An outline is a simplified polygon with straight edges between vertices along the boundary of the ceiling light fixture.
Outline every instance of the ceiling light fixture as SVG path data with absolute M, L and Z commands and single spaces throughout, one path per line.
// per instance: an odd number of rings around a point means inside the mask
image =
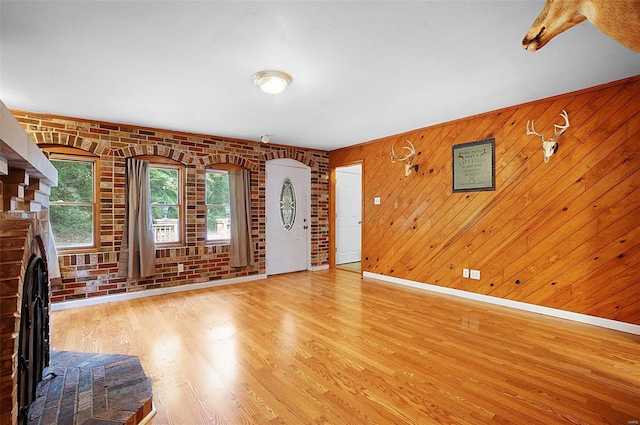
M 258 72 L 253 75 L 253 82 L 263 91 L 269 94 L 278 94 L 285 90 L 289 84 L 291 84 L 292 80 L 291 76 L 281 71 L 268 70 Z

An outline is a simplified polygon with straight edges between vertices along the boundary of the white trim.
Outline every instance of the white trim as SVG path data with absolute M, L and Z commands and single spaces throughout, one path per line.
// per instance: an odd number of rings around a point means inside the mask
M 327 264 L 324 265 L 314 266 L 309 267 L 308 271 L 314 271 L 312 272 L 323 270 L 327 270 L 329 269 L 329 265 Z
M 640 335 L 640 325 L 636 325 L 628 323 L 582 314 L 512 300 L 455 289 L 434 285 L 393 277 L 367 272 L 363 272 L 363 277 L 375 279 L 387 282 L 411 287 L 423 290 L 445 294 L 483 302 L 517 309 L 569 320 L 633 334 Z
M 51 311 L 63 310 L 73 308 L 96 305 L 113 302 L 142 298 L 173 293 L 202 289 L 264 279 L 266 279 L 267 274 L 258 274 L 242 277 L 216 280 L 206 282 L 146 290 L 88 298 L 54 303 L 51 304 Z
M 146 417 L 141 420 L 138 424 L 139 425 L 145 425 L 154 417 L 157 412 L 154 402 L 152 398 L 152 409 Z

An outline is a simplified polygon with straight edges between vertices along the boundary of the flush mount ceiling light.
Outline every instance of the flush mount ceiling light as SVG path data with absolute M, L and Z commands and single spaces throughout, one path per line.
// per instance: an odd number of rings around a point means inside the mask
M 269 94 L 278 94 L 285 90 L 292 81 L 291 76 L 281 71 L 268 70 L 258 72 L 253 75 L 253 82 L 263 91 Z

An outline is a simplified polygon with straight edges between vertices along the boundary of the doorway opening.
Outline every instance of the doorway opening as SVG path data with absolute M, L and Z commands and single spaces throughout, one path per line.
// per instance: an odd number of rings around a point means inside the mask
M 336 213 L 335 227 L 336 235 L 335 242 L 336 246 L 335 261 L 336 268 L 361 273 L 362 269 L 361 263 L 362 249 L 362 163 L 346 166 L 336 167 L 335 172 L 336 180 L 335 201 Z

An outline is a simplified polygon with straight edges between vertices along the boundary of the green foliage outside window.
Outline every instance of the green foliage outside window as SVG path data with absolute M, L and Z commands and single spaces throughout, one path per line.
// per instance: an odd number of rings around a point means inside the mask
M 179 194 L 178 187 L 178 170 L 170 168 L 160 168 L 150 167 L 149 172 L 150 188 L 151 192 L 152 214 L 152 219 L 160 219 L 164 218 L 179 219 L 178 203 Z
M 207 210 L 207 240 L 227 240 L 230 236 L 230 208 L 229 185 L 228 173 L 225 171 L 215 170 L 211 170 L 206 173 L 205 191 Z
M 93 210 L 94 194 L 94 172 L 93 161 L 62 160 L 53 159 L 51 162 L 58 171 L 58 186 L 51 188 L 49 213 L 56 246 L 63 248 L 89 246 L 93 246 L 93 236 L 94 214 Z
M 151 212 L 153 221 L 154 237 L 156 243 L 171 243 L 180 241 L 180 178 L 178 168 L 157 166 L 152 165 L 149 169 L 149 174 L 151 205 Z

